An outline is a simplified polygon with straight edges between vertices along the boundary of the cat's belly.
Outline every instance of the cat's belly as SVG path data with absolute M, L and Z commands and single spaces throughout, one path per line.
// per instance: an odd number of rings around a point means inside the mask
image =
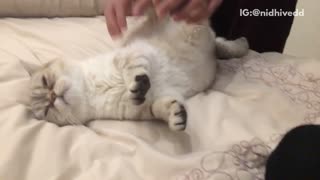
M 214 59 L 209 60 L 200 62 L 192 63 L 187 63 L 173 64 L 169 65 L 165 72 L 158 74 L 154 81 L 154 86 L 153 88 L 156 94 L 163 94 L 163 92 L 169 92 L 169 94 L 172 92 L 180 95 L 184 97 L 184 98 L 188 98 L 206 90 L 211 86 L 214 80 L 216 71 L 216 63 Z
M 208 61 L 198 66 L 196 66 L 190 70 L 186 72 L 187 77 L 188 76 L 190 84 L 189 85 L 189 86 L 191 90 L 187 92 L 185 92 L 185 96 L 189 97 L 194 95 L 207 89 L 211 86 L 215 78 L 216 72 L 216 63 L 214 59 L 210 59 L 210 61 Z

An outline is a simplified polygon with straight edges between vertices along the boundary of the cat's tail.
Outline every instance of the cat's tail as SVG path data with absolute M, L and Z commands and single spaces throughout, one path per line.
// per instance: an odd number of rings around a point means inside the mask
M 249 51 L 249 44 L 246 38 L 243 37 L 232 41 L 224 39 L 224 38 L 219 37 L 217 38 L 216 39 L 216 52 L 217 58 L 221 59 L 225 59 L 240 58 L 247 55 Z

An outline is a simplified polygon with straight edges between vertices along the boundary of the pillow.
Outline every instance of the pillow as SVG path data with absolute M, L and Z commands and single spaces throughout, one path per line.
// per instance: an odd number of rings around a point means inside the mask
M 0 0 L 0 17 L 56 17 L 79 16 L 94 16 L 103 14 L 103 5 L 105 0 Z

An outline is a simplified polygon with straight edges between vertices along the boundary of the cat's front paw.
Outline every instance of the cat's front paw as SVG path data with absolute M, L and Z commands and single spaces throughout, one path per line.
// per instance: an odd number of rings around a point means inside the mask
M 168 124 L 169 122 L 169 128 L 174 131 L 181 131 L 185 130 L 185 129 L 187 125 L 187 112 L 183 104 L 178 102 L 179 101 L 173 101 L 170 108 L 170 112 L 169 119 Z
M 134 104 L 137 105 L 143 104 L 145 100 L 145 97 L 147 93 L 151 86 L 149 76 L 145 74 L 141 74 L 143 75 L 139 75 L 135 76 L 134 82 L 131 86 L 130 88 L 131 98 L 132 99 Z

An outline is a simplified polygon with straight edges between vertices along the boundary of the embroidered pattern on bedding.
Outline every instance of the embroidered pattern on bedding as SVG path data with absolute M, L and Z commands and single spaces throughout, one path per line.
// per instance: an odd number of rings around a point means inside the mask
M 229 150 L 222 152 L 216 152 L 214 151 L 206 155 L 201 159 L 199 167 L 191 170 L 185 174 L 177 178 L 177 180 L 214 180 L 218 179 L 225 180 L 263 180 L 265 171 L 264 166 L 271 149 L 267 144 L 258 138 L 255 138 L 250 141 L 242 141 L 237 144 L 232 145 L 232 146 Z M 231 165 L 233 166 L 232 173 L 225 170 Z
M 304 106 L 306 110 L 304 114 L 304 120 L 301 124 L 320 123 L 320 77 L 316 77 L 314 73 L 302 73 L 292 65 L 288 64 L 282 65 L 270 63 L 260 55 L 256 55 L 254 58 L 228 61 L 219 62 L 218 66 L 222 74 L 224 73 L 231 74 L 239 73 L 244 76 L 247 80 L 256 80 L 262 82 L 268 86 L 279 89 L 282 92 L 294 103 Z M 222 152 L 214 151 L 202 157 L 201 161 L 199 162 L 198 166 L 181 175 L 177 176 L 176 180 L 264 180 L 265 165 L 268 156 L 272 151 L 271 146 L 279 142 L 281 138 L 285 133 L 284 131 L 282 134 L 275 134 L 270 136 L 267 142 L 258 138 L 254 138 L 250 140 L 245 140 L 233 145 L 227 150 Z
M 234 73 L 239 71 L 243 74 L 246 79 L 251 80 L 258 80 L 264 83 L 269 86 L 278 88 L 286 95 L 296 104 L 302 104 L 308 110 L 305 114 L 305 123 L 315 123 L 320 120 L 320 77 L 315 77 L 314 73 L 307 73 L 305 74 L 298 71 L 294 66 L 289 64 L 283 65 L 274 65 L 267 63 L 265 59 L 264 60 L 262 56 L 258 56 L 252 60 L 244 63 L 245 60 L 240 60 L 224 63 L 219 64 L 223 71 L 228 71 Z

